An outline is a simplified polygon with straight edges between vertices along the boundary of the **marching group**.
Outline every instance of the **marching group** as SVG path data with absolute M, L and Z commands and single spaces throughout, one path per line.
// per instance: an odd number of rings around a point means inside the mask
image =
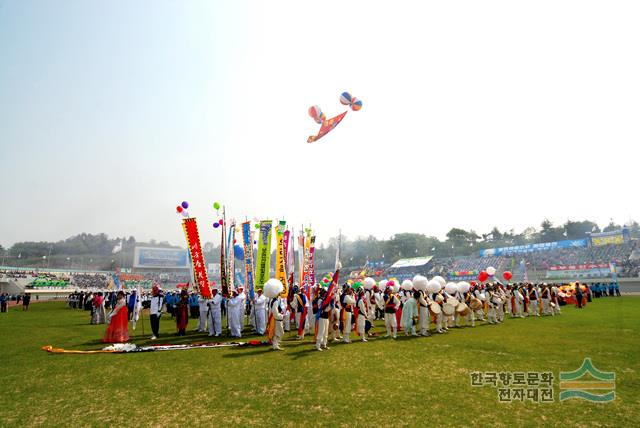
M 456 327 L 475 327 L 476 323 L 501 324 L 506 317 L 553 316 L 561 314 L 561 306 L 569 302 L 580 308 L 590 301 L 592 294 L 589 287 L 576 285 L 571 291 L 564 291 L 554 284 L 518 283 L 514 284 L 488 283 L 440 283 L 434 288 L 434 282 L 418 275 L 411 281 L 376 281 L 366 278 L 363 286 L 357 289 L 346 283 L 340 288 L 336 285 L 331 292 L 321 285 L 312 286 L 308 292 L 297 286 L 292 287 L 284 297 L 267 298 L 261 289 L 256 290 L 253 298 L 249 298 L 241 286 L 224 297 L 219 289 L 213 288 L 211 298 L 205 299 L 184 289 L 177 293 L 171 292 L 166 294 L 155 284 L 149 296 L 138 296 L 135 291 L 128 295 L 123 291 L 113 292 L 115 301 L 109 314 L 105 315 L 105 298 L 98 292 L 92 299 L 92 323 L 110 322 L 103 342 L 126 342 L 128 338 L 128 321 L 137 320 L 134 314 L 144 300 L 149 308 L 152 339 L 159 337 L 160 318 L 164 312 L 175 318 L 178 335 L 186 335 L 189 318 L 199 321 L 194 331 L 207 333 L 211 337 L 220 337 L 223 333 L 223 319 L 226 318 L 230 338 L 241 338 L 247 318 L 254 334 L 268 336 L 273 350 L 282 350 L 281 341 L 285 331 L 297 331 L 297 340 L 302 340 L 308 334 L 313 334 L 315 347 L 318 351 L 327 350 L 330 341 L 352 342 L 352 333 L 365 343 L 368 337 L 379 335 L 374 332 L 374 320 L 384 320 L 386 337 L 396 339 L 399 330 L 407 336 L 429 336 L 433 333 L 443 334 Z

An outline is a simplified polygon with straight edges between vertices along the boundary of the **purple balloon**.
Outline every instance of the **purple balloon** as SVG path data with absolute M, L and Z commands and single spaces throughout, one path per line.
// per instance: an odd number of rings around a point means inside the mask
M 218 222 L 214 222 L 213 225 L 214 228 L 218 228 L 220 226 Z
M 187 201 L 183 201 L 181 204 L 181 205 L 184 209 L 188 209 L 189 205 Z

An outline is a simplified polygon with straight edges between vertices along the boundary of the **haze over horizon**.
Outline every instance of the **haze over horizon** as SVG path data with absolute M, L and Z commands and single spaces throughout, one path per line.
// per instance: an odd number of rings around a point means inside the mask
M 521 4 L 505 1 L 441 3 L 336 2 L 250 2 L 59 2 L 5 1 L 0 6 L 0 174 L 4 206 L 0 213 L 0 244 L 7 248 L 17 241 L 56 241 L 84 232 L 186 245 L 174 206 L 188 200 L 191 214 L 198 218 L 202 242 L 219 240 L 213 201 L 227 205 L 227 218 L 284 218 L 295 228 L 312 225 L 321 243 L 341 232 L 349 238 L 371 235 L 385 239 L 396 233 L 415 232 L 442 238 L 452 226 L 487 234 L 493 227 L 518 232 L 549 218 L 556 226 L 570 220 L 593 220 L 601 226 L 640 219 L 640 200 L 633 195 L 640 140 L 640 57 L 637 53 L 639 4 L 628 0 L 603 7 L 597 2 L 541 2 Z M 337 98 L 346 90 L 365 102 L 361 111 L 349 113 L 337 128 L 317 143 L 305 143 L 318 129 L 306 110 L 316 104 L 330 117 L 344 111 Z

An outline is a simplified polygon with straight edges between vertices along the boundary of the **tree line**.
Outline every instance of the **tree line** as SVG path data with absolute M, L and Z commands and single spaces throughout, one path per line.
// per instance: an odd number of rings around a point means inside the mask
M 491 248 L 585 238 L 591 233 L 606 232 L 621 229 L 621 225 L 611 222 L 601 230 L 595 222 L 589 220 L 577 221 L 570 220 L 557 226 L 545 218 L 538 227 L 528 227 L 517 233 L 513 230 L 499 230 L 496 226 L 486 233 L 456 228 L 449 230 L 444 240 L 418 233 L 398 233 L 388 239 L 380 239 L 373 236 L 361 236 L 351 239 L 346 236 L 331 238 L 317 247 L 315 253 L 317 270 L 332 269 L 335 262 L 335 255 L 339 241 L 342 264 L 351 267 L 364 266 L 367 262 L 387 265 L 401 258 L 428 256 L 444 258 L 479 254 L 479 250 Z M 48 267 L 79 267 L 110 270 L 120 267 L 131 267 L 135 245 L 178 248 L 165 241 L 138 242 L 134 237 L 110 238 L 104 233 L 94 234 L 82 233 L 58 242 L 17 242 L 7 250 L 0 245 L 0 252 L 6 265 L 17 266 L 39 264 L 43 266 L 46 259 Z M 205 259 L 209 263 L 220 263 L 220 247 L 207 241 L 203 246 Z M 635 220 L 628 225 L 632 237 L 639 238 L 640 226 Z M 271 261 L 275 263 L 275 249 Z

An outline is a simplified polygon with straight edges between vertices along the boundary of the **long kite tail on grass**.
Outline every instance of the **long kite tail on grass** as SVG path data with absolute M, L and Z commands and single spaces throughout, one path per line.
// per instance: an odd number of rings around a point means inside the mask
M 50 353 L 63 354 L 63 353 L 68 354 L 89 354 L 110 353 L 114 353 L 119 352 L 114 350 L 95 350 L 91 351 L 73 350 L 68 350 L 60 348 L 55 348 L 49 344 L 45 346 L 41 347 L 41 349 Z
M 134 344 L 117 344 L 109 346 L 101 350 L 91 350 L 87 351 L 77 350 L 68 350 L 60 348 L 55 348 L 51 345 L 43 346 L 41 349 L 50 353 L 61 354 L 89 354 L 112 353 L 127 353 L 142 352 L 163 351 L 180 350 L 197 349 L 218 348 L 235 347 L 258 346 L 264 346 L 270 343 L 266 341 L 253 340 L 246 342 L 227 342 L 205 343 L 199 343 L 175 345 L 170 344 L 145 346 L 140 347 Z

